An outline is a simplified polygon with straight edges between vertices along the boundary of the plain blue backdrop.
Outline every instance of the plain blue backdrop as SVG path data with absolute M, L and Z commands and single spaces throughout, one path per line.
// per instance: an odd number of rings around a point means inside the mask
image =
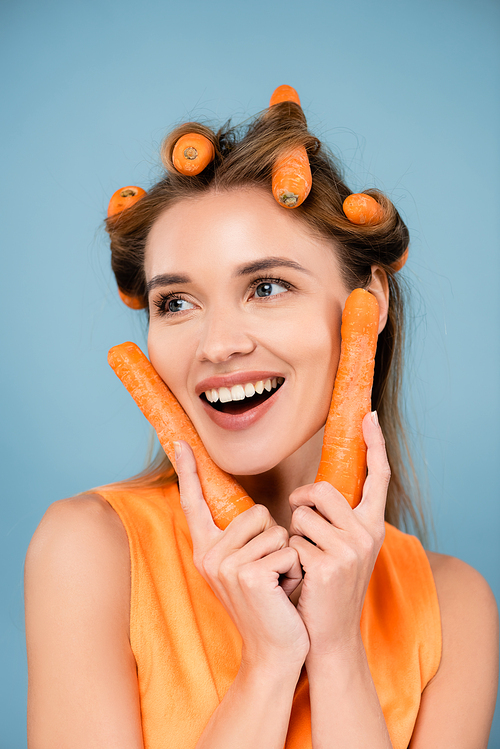
M 23 603 L 23 563 L 28 543 L 47 506 L 53 501 L 131 475 L 144 467 L 149 427 L 105 361 L 108 348 L 130 338 L 144 345 L 144 322 L 119 302 L 109 266 L 109 251 L 102 225 L 110 195 L 123 184 L 150 185 L 159 175 L 158 146 L 166 132 L 179 122 L 198 118 L 241 121 L 265 107 L 273 89 L 283 82 L 297 87 L 312 130 L 343 158 L 352 190 L 377 185 L 394 200 L 412 232 L 412 245 L 405 275 L 414 291 L 406 390 L 413 416 L 410 437 L 425 476 L 436 529 L 435 550 L 460 557 L 480 570 L 499 597 L 500 320 L 499 299 L 499 52 L 500 8 L 495 0 L 320 0 L 277 2 L 175 2 L 116 0 L 18 1 L 0 7 L 0 58 L 2 74 L 1 193 L 2 448 L 1 621 L 2 667 L 0 749 L 19 749 L 26 745 L 26 668 Z M 500 747 L 500 722 L 497 715 L 489 747 Z

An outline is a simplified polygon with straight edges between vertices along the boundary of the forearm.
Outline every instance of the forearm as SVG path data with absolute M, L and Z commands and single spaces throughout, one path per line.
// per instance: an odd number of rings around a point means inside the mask
M 254 749 L 259 746 L 268 749 L 283 749 L 286 739 L 294 692 L 300 673 L 295 670 L 285 673 L 268 668 L 263 669 L 251 668 L 242 666 L 235 680 L 211 718 L 197 744 L 195 749 Z
M 311 653 L 306 660 L 311 705 L 312 743 L 313 749 L 356 749 L 361 746 L 368 746 L 372 749 L 393 749 L 382 710 L 371 674 L 361 638 L 349 649 L 329 656 L 315 657 Z

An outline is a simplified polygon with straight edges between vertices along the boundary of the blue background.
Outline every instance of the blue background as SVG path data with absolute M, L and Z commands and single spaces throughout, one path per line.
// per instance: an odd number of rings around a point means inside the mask
M 277 2 L 177 2 L 106 0 L 28 2 L 2 3 L 0 11 L 0 59 L 2 74 L 1 162 L 2 384 L 2 437 L 1 622 L 2 665 L 0 746 L 5 749 L 25 747 L 26 670 L 22 582 L 24 556 L 31 536 L 50 502 L 135 473 L 145 465 L 149 428 L 106 362 L 107 348 L 130 338 L 144 345 L 144 322 L 119 302 L 109 267 L 109 252 L 102 224 L 110 194 L 125 184 L 148 186 L 160 176 L 157 153 L 162 137 L 177 123 L 196 118 L 244 120 L 266 106 L 272 90 L 283 82 L 297 87 L 312 130 L 343 157 L 352 189 L 379 186 L 396 202 L 412 233 L 411 255 L 404 274 L 415 291 L 406 389 L 413 414 L 410 436 L 426 479 L 436 528 L 435 550 L 457 556 L 479 569 L 500 597 L 498 465 L 500 456 L 499 182 L 499 46 L 500 8 L 494 0 L 320 0 Z M 500 747 L 498 710 L 489 747 Z

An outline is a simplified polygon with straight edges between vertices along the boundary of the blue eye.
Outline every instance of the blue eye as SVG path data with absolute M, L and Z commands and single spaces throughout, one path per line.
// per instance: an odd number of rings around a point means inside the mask
M 173 298 L 167 302 L 166 307 L 166 311 L 173 313 L 181 311 L 184 311 L 193 307 L 193 305 L 185 300 L 180 298 Z M 189 305 L 184 307 L 181 305 Z
M 276 282 L 262 282 L 257 285 L 255 289 L 256 296 L 261 297 L 267 297 L 281 293 L 288 290 L 285 286 Z

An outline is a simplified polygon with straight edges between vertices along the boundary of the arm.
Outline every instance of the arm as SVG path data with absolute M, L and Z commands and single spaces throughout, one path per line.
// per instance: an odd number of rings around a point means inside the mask
M 305 622 L 311 642 L 306 661 L 310 692 L 313 749 L 352 749 L 365 746 L 371 749 L 391 749 L 392 745 L 370 670 L 360 632 L 360 621 L 364 599 L 373 568 L 384 538 L 384 509 L 390 474 L 383 436 L 377 421 L 367 414 L 363 422 L 363 431 L 367 447 L 368 474 L 360 504 L 353 509 L 342 495 L 327 482 L 301 487 L 290 495 L 292 514 L 290 545 L 297 549 L 305 574 L 297 609 Z
M 475 569 L 455 558 L 439 554 L 428 552 L 437 590 L 441 613 L 443 641 L 442 659 L 437 673 L 423 692 L 421 705 L 411 743 L 411 749 L 426 749 L 430 746 L 440 749 L 486 749 L 494 711 L 498 680 L 498 611 L 494 596 L 486 581 Z
M 304 624 L 288 596 L 298 585 L 301 575 L 297 553 L 288 546 L 288 532 L 276 524 L 264 505 L 255 505 L 233 519 L 223 532 L 215 525 L 203 495 L 197 473 L 194 456 L 187 443 L 183 442 L 181 451 L 176 452 L 181 502 L 192 538 L 194 563 L 232 618 L 242 638 L 242 656 L 240 668 L 236 678 L 219 706 L 215 711 L 198 741 L 196 749 L 253 749 L 258 746 L 267 749 L 283 749 L 287 733 L 295 687 L 309 647 L 309 641 Z
M 50 749 L 70 746 L 74 749 L 143 749 L 136 666 L 129 642 L 130 565 L 128 541 L 121 521 L 109 504 L 96 495 L 85 495 L 56 502 L 47 510 L 30 543 L 25 561 L 25 603 L 28 670 L 28 749 Z

